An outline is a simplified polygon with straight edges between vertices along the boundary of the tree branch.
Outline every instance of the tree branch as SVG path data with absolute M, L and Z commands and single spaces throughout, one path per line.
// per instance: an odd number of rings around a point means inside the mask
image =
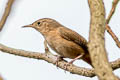
M 0 45 L 0 49 L 3 53 L 4 52 L 11 54 L 25 57 L 37 59 L 42 60 L 44 60 L 55 65 L 55 64 L 57 57 L 53 55 L 50 53 L 50 52 L 44 53 L 45 54 L 41 53 L 35 52 L 26 51 L 18 49 L 11 48 L 3 45 L 1 43 Z M 69 65 L 71 66 L 68 66 L 66 70 L 70 72 L 71 73 L 80 75 L 88 77 L 94 77 L 95 76 L 94 69 L 90 69 L 86 68 L 78 67 L 72 64 Z M 1 31 L 9 14 L 11 9 L 12 3 L 13 5 L 14 0 L 8 0 L 8 2 L 4 13 L 0 22 L 0 31 Z M 120 68 L 120 59 L 117 60 L 113 62 L 111 62 L 111 64 L 112 68 L 115 69 Z M 64 60 L 58 62 L 58 67 L 62 69 L 64 69 L 64 65 L 65 65 L 68 63 Z M 51 54 L 46 54 L 49 53 Z
M 0 31 L 1 31 L 7 19 L 7 17 L 8 17 L 11 10 L 12 5 L 14 1 L 15 0 L 8 0 L 8 2 L 6 6 L 5 10 L 0 22 Z
M 4 80 L 1 75 L 0 76 L 0 80 Z
M 107 23 L 106 25 L 106 29 L 107 31 L 112 37 L 116 43 L 116 44 L 120 49 L 120 44 L 119 40 L 116 35 L 115 35 Z
M 119 0 L 114 0 L 112 6 L 112 7 L 107 19 L 106 20 L 106 29 L 107 31 L 112 37 L 116 43 L 116 44 L 120 49 L 120 44 L 119 40 L 116 35 L 115 35 L 111 29 L 108 24 L 109 24 L 110 20 L 112 17 L 116 9 L 117 3 L 118 5 Z
M 15 55 L 21 56 L 25 57 L 32 58 L 40 60 L 44 60 L 48 62 L 49 63 L 51 63 L 55 65 L 55 63 L 57 59 L 58 58 L 51 53 L 50 52 L 46 53 L 43 53 L 33 52 L 17 49 L 11 48 L 4 45 L 0 44 L 0 51 Z M 64 60 L 61 61 L 59 61 L 57 66 L 60 68 L 70 72 L 71 73 L 80 75 L 88 77 L 92 77 L 95 76 L 94 71 L 93 69 L 84 68 L 75 66 L 76 65 L 70 64 L 70 66 L 67 66 L 67 69 L 64 69 L 64 65 L 67 65 L 67 62 Z
M 106 22 L 108 25 L 116 9 L 117 3 L 118 5 L 119 0 L 114 0 L 112 4 L 112 7 L 107 19 L 106 18 Z
M 118 80 L 118 78 L 113 74 L 112 69 L 108 61 L 107 54 L 105 48 L 105 42 L 104 38 L 105 26 L 106 22 L 105 24 L 105 11 L 104 7 L 103 0 L 88 0 L 89 5 L 91 14 L 90 30 L 89 39 L 89 43 L 88 45 L 91 58 L 93 66 L 94 66 L 96 75 L 97 75 L 100 80 Z
M 55 65 L 55 64 L 57 57 L 52 54 L 53 53 L 47 52 L 49 53 L 43 53 L 33 52 L 17 49 L 11 48 L 4 45 L 0 44 L 0 51 L 15 55 L 21 56 L 24 57 L 36 59 L 40 60 L 44 60 Z M 67 67 L 66 71 L 68 71 L 73 74 L 76 74 L 88 77 L 94 77 L 95 76 L 94 69 L 90 69 L 76 66 L 72 64 L 69 64 L 71 65 Z M 111 62 L 111 65 L 114 70 L 120 68 L 120 59 L 117 60 L 113 62 Z M 58 62 L 58 67 L 65 70 L 64 68 L 64 64 L 65 65 L 68 63 L 64 60 Z

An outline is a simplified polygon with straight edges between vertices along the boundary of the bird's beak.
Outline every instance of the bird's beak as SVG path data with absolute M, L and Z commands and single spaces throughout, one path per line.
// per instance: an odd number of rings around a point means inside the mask
M 24 28 L 29 27 L 35 27 L 31 24 L 30 25 L 26 25 L 22 27 Z

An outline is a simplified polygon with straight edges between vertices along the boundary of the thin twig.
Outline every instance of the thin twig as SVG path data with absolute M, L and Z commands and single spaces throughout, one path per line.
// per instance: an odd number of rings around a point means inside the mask
M 110 20 L 112 17 L 116 9 L 117 3 L 118 5 L 119 0 L 114 0 L 112 6 L 112 8 L 110 12 L 106 21 L 107 24 L 109 24 Z
M 109 24 L 110 20 L 112 17 L 116 9 L 117 3 L 118 5 L 119 0 L 114 0 L 112 6 L 112 8 L 109 14 L 107 19 L 106 20 L 106 29 L 107 31 L 112 37 L 116 43 L 116 44 L 120 49 L 120 44 L 119 40 L 116 35 L 115 35 L 111 29 L 108 24 Z
M 7 19 L 7 17 L 8 17 L 11 10 L 12 5 L 14 1 L 15 0 L 8 0 L 8 2 L 6 6 L 5 10 L 0 22 L 0 31 L 1 31 Z
M 110 34 L 116 43 L 116 44 L 120 49 L 120 44 L 119 40 L 115 34 L 113 32 L 109 26 L 110 25 L 106 25 L 107 32 Z

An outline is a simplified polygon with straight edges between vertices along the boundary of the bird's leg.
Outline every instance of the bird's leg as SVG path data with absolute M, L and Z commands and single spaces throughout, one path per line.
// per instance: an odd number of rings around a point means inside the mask
M 44 41 L 45 53 L 48 53 L 49 51 L 49 49 L 47 45 L 47 41 L 45 39 Z
M 67 65 L 68 66 L 78 59 L 82 58 L 84 54 L 85 53 L 81 53 L 81 54 L 73 59 L 64 66 L 65 68 L 66 69 L 67 69 Z
M 83 55 L 80 55 L 76 57 L 69 62 L 69 64 L 71 64 L 76 60 L 82 58 Z
M 63 56 L 57 55 L 55 55 L 57 58 L 55 62 L 55 64 L 58 68 L 58 62 L 62 60 L 63 60 Z

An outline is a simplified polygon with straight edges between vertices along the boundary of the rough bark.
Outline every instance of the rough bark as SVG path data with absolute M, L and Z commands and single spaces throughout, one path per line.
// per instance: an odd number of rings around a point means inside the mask
M 90 29 L 89 39 L 89 43 L 88 45 L 91 58 L 93 66 L 94 66 L 96 75 L 97 75 L 100 80 L 118 80 L 118 78 L 113 74 L 112 69 L 108 61 L 106 49 L 105 51 L 105 42 L 104 35 L 106 22 L 105 21 L 105 12 L 104 5 L 102 0 L 88 0 L 89 5 L 90 9 L 91 16 Z
M 51 53 L 47 51 L 48 52 L 42 53 L 34 52 L 22 50 L 20 49 L 16 49 L 8 47 L 2 44 L 0 44 L 0 51 L 11 54 L 20 56 L 30 58 L 41 60 L 45 60 L 45 61 L 55 65 L 55 64 L 57 57 L 55 56 Z M 69 64 L 71 65 L 67 67 L 66 71 L 67 71 L 73 74 L 76 74 L 88 77 L 92 77 L 96 76 L 94 72 L 94 69 L 90 69 L 76 66 L 72 64 Z M 110 63 L 112 67 L 114 70 L 120 68 L 120 59 L 117 60 Z M 64 64 L 65 65 L 68 63 L 64 60 L 62 60 L 58 62 L 58 66 L 56 67 L 58 67 L 65 70 L 64 68 Z

